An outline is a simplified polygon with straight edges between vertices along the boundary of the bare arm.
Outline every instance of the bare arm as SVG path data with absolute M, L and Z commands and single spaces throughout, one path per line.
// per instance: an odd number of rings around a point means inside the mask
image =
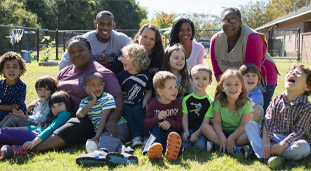
M 117 123 L 120 119 L 122 115 L 123 109 L 123 104 L 124 106 L 122 92 L 115 92 L 117 93 L 112 93 L 110 94 L 114 97 L 116 105 L 116 110 L 113 110 L 109 116 L 106 124 L 106 128 L 107 132 L 113 136 L 114 137 L 118 137 L 119 135 L 118 127 Z
M 14 109 L 18 109 L 19 107 L 19 105 L 15 104 L 11 105 L 0 105 L 0 110 L 4 111 L 8 111 L 9 112 L 13 110 Z
M 189 135 L 188 124 L 189 126 L 188 119 L 188 114 L 183 114 L 182 123 L 183 130 L 184 132 L 182 136 L 183 140 L 186 141 L 187 141 Z
M 86 92 L 88 96 L 89 97 L 91 98 L 91 102 L 90 102 L 85 106 L 81 109 L 78 110 L 76 114 L 77 117 L 80 118 L 84 118 L 86 115 L 96 102 L 97 98 L 93 92 L 91 91 L 91 87 L 87 86 L 86 88 Z
M 214 111 L 214 115 L 213 124 L 214 129 L 218 137 L 220 145 L 220 151 L 225 152 L 226 148 L 227 139 L 224 134 L 222 129 L 221 122 L 221 116 L 219 112 Z
M 105 109 L 107 110 L 103 110 L 99 123 L 99 126 L 97 131 L 95 137 L 92 138 L 92 140 L 96 142 L 98 145 L 99 139 L 99 138 L 101 134 L 104 130 L 106 123 L 108 117 L 111 111 L 111 109 Z

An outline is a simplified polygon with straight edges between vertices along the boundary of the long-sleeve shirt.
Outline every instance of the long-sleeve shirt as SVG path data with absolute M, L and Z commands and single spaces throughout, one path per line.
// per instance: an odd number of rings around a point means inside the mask
M 163 121 L 158 119 L 158 114 L 162 111 L 166 111 L 169 116 L 164 120 L 168 121 L 171 125 L 171 127 L 175 129 L 176 131 L 180 131 L 182 127 L 182 106 L 180 101 L 176 100 L 175 100 L 168 104 L 163 104 L 159 102 L 157 98 L 155 98 L 149 103 L 148 108 L 148 110 L 145 117 L 144 122 L 144 127 L 148 130 L 149 130 L 156 124 Z
M 311 104 L 308 100 L 307 96 L 303 95 L 299 96 L 297 99 L 292 102 L 288 102 L 287 98 L 286 98 L 285 94 L 280 94 L 273 99 L 270 104 L 267 110 L 264 124 L 267 129 L 267 134 L 270 139 L 273 140 L 273 134 L 281 134 L 287 136 L 284 140 L 288 145 L 292 144 L 295 141 L 302 139 L 309 141 L 309 134 L 311 115 Z
M 55 130 L 60 127 L 64 124 L 70 119 L 71 115 L 68 111 L 63 111 L 58 114 L 58 115 L 51 123 L 48 127 L 43 127 L 36 125 L 34 125 L 28 126 L 28 130 L 31 131 L 37 132 L 39 135 L 37 136 L 43 140 L 45 140 L 50 134 L 54 132 L 54 130 Z
M 46 118 L 50 111 L 50 108 L 48 104 L 49 100 L 50 99 L 43 101 L 45 102 L 41 102 L 41 101 L 42 100 L 38 99 L 35 104 L 35 109 L 34 107 L 33 114 L 28 116 L 27 117 L 27 121 L 31 122 L 32 124 L 36 124 L 44 122 L 46 119 Z

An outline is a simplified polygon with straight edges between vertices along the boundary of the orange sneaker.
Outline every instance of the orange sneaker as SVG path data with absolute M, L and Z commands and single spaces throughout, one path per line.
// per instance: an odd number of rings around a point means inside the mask
M 176 160 L 178 156 L 181 146 L 181 142 L 182 142 L 179 134 L 175 132 L 171 132 L 168 136 L 167 143 L 166 151 L 165 153 L 165 157 L 170 160 Z
M 148 153 L 148 158 L 151 159 L 157 159 L 161 158 L 162 153 L 163 149 L 162 145 L 159 143 L 155 143 L 151 145 L 147 153 Z

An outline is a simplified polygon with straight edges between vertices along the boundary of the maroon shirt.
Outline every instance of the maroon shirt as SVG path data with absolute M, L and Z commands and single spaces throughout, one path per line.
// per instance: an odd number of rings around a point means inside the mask
M 175 129 L 176 131 L 180 131 L 182 127 L 182 106 L 180 101 L 176 100 L 175 100 L 168 104 L 163 104 L 159 102 L 157 98 L 155 98 L 149 103 L 148 108 L 148 110 L 145 117 L 144 122 L 144 127 L 148 130 L 149 130 L 155 125 L 162 121 L 158 119 L 158 114 L 162 111 L 166 111 L 168 114 L 169 115 L 165 120 L 169 121 L 171 125 L 171 128 Z

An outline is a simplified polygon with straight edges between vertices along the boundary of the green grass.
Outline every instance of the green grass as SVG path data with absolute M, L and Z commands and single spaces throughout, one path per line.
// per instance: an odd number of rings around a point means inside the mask
M 72 147 L 63 150 L 37 154 L 31 154 L 28 156 L 4 161 L 0 161 L 0 170 L 72 170 L 70 171 L 79 170 L 106 170 L 111 169 L 132 171 L 130 170 L 179 170 L 270 170 L 267 166 L 261 163 L 257 160 L 243 160 L 239 155 L 229 155 L 217 152 L 208 153 L 194 147 L 184 152 L 184 154 L 176 161 L 169 161 L 165 159 L 148 161 L 147 156 L 142 155 L 142 150 L 140 149 L 136 150 L 134 154 L 139 158 L 139 164 L 137 165 L 120 166 L 113 168 L 107 166 L 87 167 L 81 167 L 75 163 L 75 158 L 84 153 L 84 144 Z M 58 71 L 58 67 L 39 67 L 37 63 L 27 64 L 27 71 L 21 79 L 27 84 L 27 92 L 26 103 L 28 104 L 37 97 L 34 86 L 35 80 L 39 77 L 45 75 L 49 75 L 56 78 Z M 296 61 L 278 60 L 276 62 L 281 75 L 279 78 L 278 83 L 274 96 L 284 91 L 284 77 L 290 66 L 290 65 Z M 288 161 L 280 168 L 283 170 L 310 170 L 311 166 L 311 156 L 310 156 L 300 161 Z M 213 79 L 213 83 L 207 89 L 208 93 L 213 96 L 216 85 L 215 79 Z M 311 67 L 311 63 L 304 63 L 306 66 Z M 205 63 L 210 63 L 208 58 Z

